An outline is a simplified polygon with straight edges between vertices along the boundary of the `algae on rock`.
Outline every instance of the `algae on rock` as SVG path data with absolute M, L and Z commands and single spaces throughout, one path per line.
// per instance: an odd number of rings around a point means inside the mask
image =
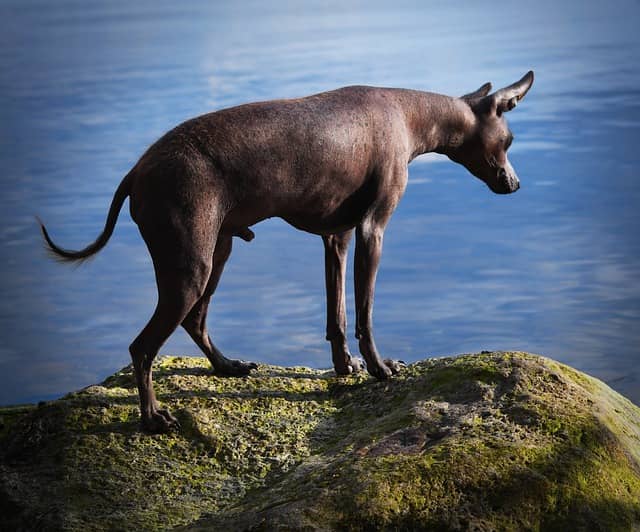
M 519 352 L 497 352 L 421 361 L 387 382 L 376 382 L 367 376 L 337 377 L 330 371 L 262 366 L 250 378 L 219 378 L 212 375 L 205 358 L 163 357 L 154 366 L 157 396 L 179 419 L 183 429 L 167 435 L 149 435 L 139 432 L 137 394 L 131 368 L 126 368 L 101 384 L 39 406 L 0 408 L 0 510 L 9 528 L 81 530 L 186 528 L 196 530 L 354 529 L 533 530 L 565 529 L 626 530 L 640 527 L 640 409 L 596 379 L 548 359 Z

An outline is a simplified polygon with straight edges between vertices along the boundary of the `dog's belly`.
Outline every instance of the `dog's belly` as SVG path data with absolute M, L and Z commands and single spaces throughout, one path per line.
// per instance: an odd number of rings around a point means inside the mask
M 346 183 L 341 181 L 339 187 L 334 179 L 331 183 L 321 183 L 313 187 L 292 187 L 285 192 L 278 193 L 273 190 L 271 195 L 264 194 L 259 197 L 248 197 L 237 205 L 226 215 L 222 228 L 223 232 L 236 233 L 270 217 L 279 217 L 297 229 L 320 235 L 333 234 L 352 228 L 360 223 L 375 198 L 377 188 L 373 180 L 364 178 L 356 180 L 351 179 Z
M 296 228 L 311 233 L 323 235 L 338 233 L 354 227 L 361 222 L 371 203 L 370 195 L 363 192 L 358 192 L 334 202 L 328 200 L 313 203 L 309 202 L 301 203 L 301 208 L 291 210 L 280 217 Z
M 348 217 L 340 218 L 336 217 L 328 218 L 314 218 L 313 217 L 291 217 L 283 218 L 287 223 L 300 230 L 311 233 L 321 235 L 326 235 L 339 233 L 355 227 L 360 220 L 354 217 Z
M 241 232 L 265 219 L 273 217 L 279 217 L 297 229 L 314 234 L 324 235 L 338 233 L 354 227 L 361 221 L 367 210 L 367 206 L 363 204 L 354 205 L 347 203 L 332 211 L 298 212 L 283 214 L 273 213 L 241 208 L 235 209 L 228 214 L 224 221 L 221 232 L 237 235 Z
M 349 173 L 336 171 L 328 172 L 323 176 L 317 176 L 306 183 L 279 205 L 275 214 L 296 228 L 308 232 L 321 235 L 338 233 L 358 225 L 375 199 L 377 189 L 374 178 L 370 175 L 366 175 L 366 165 L 359 168 L 353 168 Z

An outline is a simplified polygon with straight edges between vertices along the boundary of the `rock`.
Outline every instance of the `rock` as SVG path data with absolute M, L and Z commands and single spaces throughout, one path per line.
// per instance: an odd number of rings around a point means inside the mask
M 181 432 L 152 436 L 140 433 L 136 390 L 130 366 L 99 384 L 39 406 L 0 407 L 0 516 L 6 530 L 157 530 L 177 527 L 188 530 L 406 530 L 628 530 L 640 527 L 640 409 L 598 380 L 549 359 L 518 352 L 495 352 L 428 360 L 410 365 L 390 381 L 378 382 L 363 374 L 340 378 L 328 371 L 262 365 L 251 378 L 219 378 L 212 375 L 205 358 L 165 357 L 156 362 L 154 373 L 158 398 L 181 420 Z

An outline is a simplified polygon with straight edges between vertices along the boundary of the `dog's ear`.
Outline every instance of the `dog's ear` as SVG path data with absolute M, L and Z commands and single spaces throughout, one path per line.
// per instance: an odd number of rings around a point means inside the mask
M 533 71 L 528 71 L 520 80 L 513 84 L 497 91 L 486 99 L 490 99 L 490 107 L 499 116 L 504 112 L 509 111 L 515 107 L 520 100 L 522 100 L 532 85 L 534 80 L 534 75 Z
M 473 99 L 487 96 L 491 90 L 492 86 L 491 82 L 487 82 L 480 87 L 476 90 L 470 93 L 464 95 L 459 98 L 469 100 Z

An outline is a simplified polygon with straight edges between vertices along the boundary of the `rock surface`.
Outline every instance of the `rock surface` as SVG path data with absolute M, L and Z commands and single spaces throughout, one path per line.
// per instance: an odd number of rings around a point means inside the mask
M 329 371 L 263 366 L 250 378 L 217 378 L 211 372 L 205 358 L 165 357 L 158 360 L 154 372 L 158 397 L 180 419 L 182 431 L 166 435 L 146 435 L 139 431 L 137 395 L 130 367 L 101 383 L 47 404 L 0 408 L 0 518 L 7 530 L 156 530 L 176 527 L 191 530 L 378 530 L 640 530 L 640 409 L 598 380 L 546 358 L 517 352 L 484 353 L 453 358 L 431 359 L 412 364 L 389 382 L 377 382 L 364 375 L 339 378 Z

